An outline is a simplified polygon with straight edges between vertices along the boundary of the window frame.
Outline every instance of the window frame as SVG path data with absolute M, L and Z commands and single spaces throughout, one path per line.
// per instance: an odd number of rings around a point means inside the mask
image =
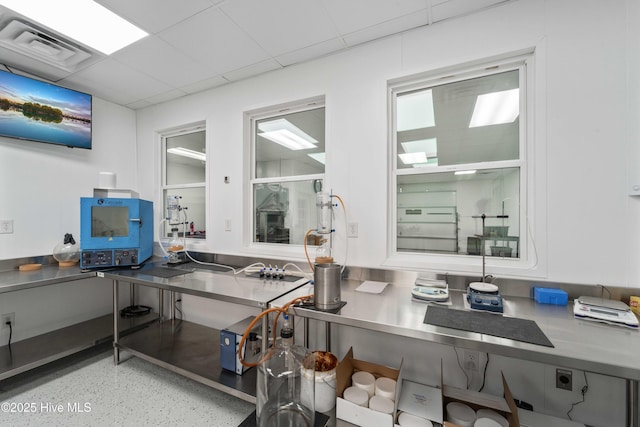
M 478 273 L 478 255 L 430 252 L 418 253 L 399 251 L 397 231 L 398 221 L 398 199 L 397 194 L 398 176 L 430 174 L 468 170 L 499 169 L 514 167 L 520 168 L 519 197 L 520 233 L 519 258 L 486 257 L 485 264 L 496 267 L 495 272 L 520 270 L 531 267 L 537 255 L 532 245 L 532 221 L 533 205 L 531 197 L 534 192 L 532 170 L 530 162 L 533 157 L 533 134 L 534 89 L 532 74 L 534 67 L 534 51 L 529 51 L 501 57 L 399 78 L 388 81 L 388 113 L 389 117 L 388 144 L 389 167 L 388 196 L 387 256 L 383 266 L 410 268 L 415 267 L 424 268 L 425 263 L 434 269 L 440 270 Z M 401 169 L 397 167 L 397 95 L 419 90 L 426 90 L 432 87 L 519 69 L 520 107 L 519 146 L 519 159 L 429 167 L 427 168 Z
M 329 153 L 326 138 L 327 117 L 325 96 L 317 96 L 300 100 L 270 106 L 245 112 L 244 116 L 245 126 L 245 137 L 247 149 L 245 157 L 246 161 L 245 165 L 249 175 L 245 189 L 245 200 L 247 207 L 244 219 L 245 229 L 244 244 L 247 249 L 259 251 L 268 250 L 271 254 L 275 249 L 282 253 L 297 254 L 305 242 L 291 242 L 287 244 L 255 241 L 256 214 L 254 202 L 254 186 L 258 184 L 273 184 L 320 180 L 324 185 L 326 181 L 326 162 L 324 173 L 319 173 L 300 175 L 288 175 L 276 177 L 257 178 L 256 151 L 256 132 L 255 128 L 258 121 L 278 116 L 323 108 L 325 112 L 325 153 Z
M 167 217 L 165 192 L 171 192 L 175 189 L 177 194 L 182 189 L 192 189 L 203 188 L 205 197 L 204 208 L 205 227 L 206 235 L 204 239 L 196 238 L 190 238 L 184 239 L 188 249 L 194 249 L 205 250 L 208 246 L 207 242 L 211 233 L 208 231 L 210 222 L 209 216 L 210 212 L 209 207 L 209 154 L 206 122 L 197 122 L 199 123 L 188 124 L 159 132 L 160 145 L 161 149 L 160 188 L 159 200 L 161 201 L 161 213 L 160 217 L 162 221 Z M 205 178 L 204 182 L 180 184 L 167 184 L 167 139 L 173 137 L 184 135 L 198 132 L 204 132 L 205 140 L 205 152 L 206 156 L 205 165 Z M 159 233 L 160 243 L 169 239 L 165 234 L 164 224 L 159 224 Z

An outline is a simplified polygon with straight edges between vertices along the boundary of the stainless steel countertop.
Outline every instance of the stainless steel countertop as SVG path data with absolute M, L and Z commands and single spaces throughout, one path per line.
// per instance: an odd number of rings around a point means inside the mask
M 336 314 L 299 307 L 294 308 L 294 314 L 308 318 L 449 345 L 472 349 L 493 354 L 572 368 L 636 381 L 640 380 L 640 365 L 637 358 L 640 353 L 640 331 L 573 318 L 573 301 L 567 306 L 539 304 L 532 299 L 521 297 L 504 297 L 504 316 L 534 320 L 555 347 L 551 348 L 493 336 L 431 325 L 423 323 L 429 304 L 411 300 L 411 287 L 389 284 L 381 294 L 360 292 L 355 290 L 362 282 L 357 280 L 342 280 L 341 298 L 347 304 Z M 464 291 L 452 291 L 450 309 L 464 309 Z
M 169 267 L 173 269 L 183 270 L 187 273 L 167 278 L 155 276 L 145 273 L 152 268 L 163 267 L 162 263 L 151 263 L 138 270 L 114 270 L 99 272 L 97 276 L 115 280 L 198 296 L 211 299 L 266 309 L 270 302 L 294 290 L 308 282 L 307 278 L 294 281 L 270 280 L 247 276 L 243 273 L 235 275 L 232 271 L 222 272 L 214 271 L 189 264 L 177 267 Z
M 60 267 L 56 264 L 51 265 L 43 265 L 41 269 L 33 271 L 19 271 L 17 268 L 12 270 L 0 271 L 0 293 L 17 291 L 71 281 L 94 277 L 96 276 L 96 272 L 82 272 L 78 266 L 68 267 Z

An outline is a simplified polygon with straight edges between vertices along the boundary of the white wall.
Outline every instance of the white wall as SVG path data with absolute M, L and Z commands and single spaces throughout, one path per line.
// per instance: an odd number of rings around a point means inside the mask
M 345 199 L 350 220 L 359 223 L 359 238 L 349 240 L 349 264 L 375 268 L 401 265 L 387 258 L 387 148 L 387 80 L 467 63 L 512 52 L 535 49 L 535 65 L 529 71 L 533 81 L 536 106 L 533 116 L 530 165 L 535 186 L 529 201 L 531 208 L 529 233 L 535 243 L 535 251 L 529 251 L 531 262 L 527 269 L 493 267 L 492 274 L 534 278 L 554 281 L 636 287 L 639 277 L 635 261 L 639 253 L 636 235 L 628 232 L 637 226 L 638 198 L 628 197 L 627 159 L 630 153 L 629 138 L 637 134 L 637 121 L 629 115 L 631 94 L 638 92 L 638 83 L 628 75 L 629 64 L 638 55 L 626 47 L 634 39 L 626 3 L 597 0 L 550 2 L 535 0 L 521 0 L 462 18 L 441 23 L 368 44 L 355 49 L 140 111 L 137 131 L 140 151 L 151 154 L 138 159 L 141 186 L 157 195 L 159 148 L 156 131 L 201 120 L 207 121 L 207 151 L 210 156 L 208 250 L 224 253 L 261 254 L 247 247 L 238 219 L 247 215 L 243 186 L 250 172 L 243 161 L 245 144 L 242 121 L 244 111 L 312 96 L 325 95 L 327 111 L 327 187 Z M 404 268 L 464 271 L 459 265 L 415 262 Z M 271 249 L 267 255 L 303 259 L 300 247 Z M 232 232 L 224 232 L 224 218 L 233 218 Z M 338 226 L 337 243 L 345 238 Z M 231 176 L 231 184 L 223 184 L 223 176 Z
M 137 149 L 135 141 L 136 113 L 131 110 L 93 97 L 93 121 L 92 150 L 71 149 L 66 147 L 0 137 L 0 219 L 13 219 L 14 234 L 0 234 L 0 260 L 43 255 L 51 255 L 56 244 L 61 243 L 66 233 L 71 233 L 79 244 L 80 238 L 80 226 L 79 221 L 80 197 L 93 197 L 93 188 L 98 187 L 99 171 L 116 172 L 118 188 L 137 189 L 136 163 Z
M 29 141 L 0 138 L 0 218 L 14 220 L 14 234 L 0 234 L 0 260 L 52 255 L 55 245 L 62 242 L 65 233 L 72 233 L 78 243 L 80 239 L 79 213 L 81 197 L 91 197 L 98 182 L 100 170 L 117 173 L 117 183 L 120 188 L 137 189 L 136 163 L 137 149 L 135 142 L 136 114 L 132 110 L 93 98 L 93 150 L 81 150 Z M 93 278 L 20 291 L 0 294 L 0 313 L 15 313 L 16 321 L 12 338 L 14 342 L 110 313 L 112 309 L 111 282 L 106 280 Z M 8 332 L 4 329 L 0 335 L 0 342 L 6 343 Z

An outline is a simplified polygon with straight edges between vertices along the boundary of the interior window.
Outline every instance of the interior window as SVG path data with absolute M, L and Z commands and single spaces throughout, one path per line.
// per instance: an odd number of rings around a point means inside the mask
M 171 218 L 164 223 L 164 237 L 171 237 L 175 232 L 180 238 L 184 236 L 191 239 L 206 239 L 206 133 L 203 126 L 181 130 L 163 136 L 164 165 L 163 172 L 163 187 L 164 215 L 167 219 L 170 215 L 168 208 L 169 198 L 175 198 L 182 209 L 179 214 L 179 218 Z
M 316 193 L 321 191 L 325 168 L 325 108 L 323 99 L 315 99 L 304 103 L 276 107 L 258 112 L 250 112 L 253 154 L 252 192 L 253 220 L 253 242 L 280 244 L 303 244 L 306 232 L 316 226 L 316 212 L 315 205 Z
M 523 149 L 524 121 L 522 109 L 525 104 L 525 60 L 514 63 L 498 64 L 451 77 L 434 79 L 422 78 L 392 86 L 393 132 L 395 184 L 394 193 L 396 209 L 394 223 L 395 252 L 432 253 L 513 258 L 521 258 L 522 196 L 524 169 Z

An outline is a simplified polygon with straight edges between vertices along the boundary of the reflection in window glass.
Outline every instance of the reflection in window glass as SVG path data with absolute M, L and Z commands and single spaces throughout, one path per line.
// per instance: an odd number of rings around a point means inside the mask
M 522 58 L 507 64 L 491 64 L 458 77 L 406 80 L 392 87 L 394 152 L 396 222 L 395 226 L 396 252 L 414 252 L 494 256 L 508 258 L 520 258 L 521 230 L 523 222 L 521 204 L 524 162 L 521 156 L 524 121 L 520 106 L 525 105 L 524 82 L 526 59 Z
M 401 169 L 463 164 L 468 163 L 518 159 L 520 123 L 519 116 L 519 70 L 512 71 L 436 86 L 397 95 L 397 127 L 396 131 L 397 149 L 397 168 Z
M 312 180 L 304 181 L 263 184 L 255 184 L 253 193 L 256 216 L 255 221 L 255 241 L 259 242 L 303 245 L 306 231 L 316 226 L 316 209 L 315 204 L 317 183 Z
M 177 188 L 169 190 L 165 188 L 163 199 L 166 205 L 167 196 L 180 196 L 179 203 L 181 207 L 186 208 L 180 212 L 180 220 L 185 223 L 178 226 L 178 233 L 181 238 L 186 232 L 186 237 L 193 238 L 202 239 L 206 238 L 206 227 L 205 190 L 202 186 L 192 188 Z M 165 225 L 165 237 L 171 237 L 171 228 L 169 224 Z
M 255 178 L 266 178 L 307 175 L 324 173 L 325 135 L 325 122 L 324 107 L 310 110 L 275 116 L 255 121 L 255 154 L 256 158 L 255 171 Z
M 485 246 L 485 255 L 509 257 L 519 257 L 520 216 L 519 183 L 520 172 L 518 168 L 480 170 L 474 174 L 456 174 L 452 172 L 398 176 L 397 185 L 397 251 L 402 252 L 425 252 L 456 253 L 472 255 L 481 255 L 483 239 Z M 482 218 L 485 214 L 484 240 Z
M 253 242 L 302 245 L 307 231 L 316 227 L 316 214 L 315 201 L 316 193 L 321 191 L 325 168 L 325 114 L 324 99 L 317 98 L 304 104 L 273 107 L 272 111 L 248 114 L 251 120 L 252 144 L 254 162 L 252 178 L 253 234 Z
M 201 127 L 185 129 L 163 137 L 165 161 L 163 170 L 164 174 L 163 191 L 163 216 L 167 217 L 167 196 L 180 196 L 179 203 L 184 209 L 180 214 L 182 224 L 177 225 L 180 238 L 185 235 L 189 238 L 204 239 L 206 235 L 206 132 Z M 176 227 L 165 223 L 163 232 L 165 237 L 171 237 L 171 228 Z

